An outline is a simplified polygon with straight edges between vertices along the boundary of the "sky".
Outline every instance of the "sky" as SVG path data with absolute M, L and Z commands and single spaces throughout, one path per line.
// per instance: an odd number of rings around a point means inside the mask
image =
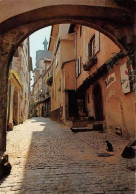
M 49 43 L 51 28 L 51 26 L 48 27 L 44 28 L 43 28 L 39 30 L 34 33 L 29 37 L 30 43 L 30 56 L 32 57 L 33 69 L 35 68 L 36 56 L 36 51 L 39 50 L 44 50 L 44 46 L 43 43 L 45 39 L 45 35 L 47 40 Z

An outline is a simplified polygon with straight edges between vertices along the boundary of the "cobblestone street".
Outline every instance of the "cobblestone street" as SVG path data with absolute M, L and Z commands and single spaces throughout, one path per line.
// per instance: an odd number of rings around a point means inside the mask
M 21 193 L 32 194 L 46 193 L 57 194 L 65 193 L 70 194 L 78 194 L 83 193 L 94 194 L 131 194 L 135 194 L 135 183 L 134 172 L 132 169 L 134 166 L 134 159 L 126 159 L 121 157 L 121 154 L 128 141 L 121 137 L 109 134 L 91 131 L 92 132 L 86 132 L 72 133 L 70 129 L 65 126 L 52 121 L 48 118 L 33 118 L 28 120 L 23 124 L 14 127 L 13 131 L 7 133 L 7 151 L 9 155 L 9 160 L 12 165 L 12 170 L 9 176 L 0 182 L 0 194 L 12 194 L 16 193 L 21 194 Z M 108 153 L 106 150 L 106 145 L 105 141 L 108 139 L 112 144 L 115 151 L 109 154 L 114 154 L 108 157 L 103 157 L 103 154 Z

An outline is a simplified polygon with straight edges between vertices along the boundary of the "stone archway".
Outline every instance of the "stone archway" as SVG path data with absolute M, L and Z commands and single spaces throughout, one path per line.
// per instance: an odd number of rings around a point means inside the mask
M 112 40 L 125 52 L 125 46 L 126 44 L 134 42 L 134 10 L 130 8 L 128 9 L 118 4 L 113 0 L 109 1 L 110 0 L 101 1 L 89 0 L 91 1 L 85 0 L 69 0 L 69 2 L 66 0 L 58 0 L 57 2 L 54 0 L 46 1 L 38 0 L 40 1 L 32 0 L 25 0 L 19 3 L 17 0 L 13 0 L 11 5 L 9 1 L 3 2 L 5 1 L 0 2 L 1 15 L 0 22 L 0 89 L 2 92 L 0 95 L 0 104 L 1 108 L 0 113 L 0 150 L 5 151 L 6 147 L 6 128 L 7 130 L 6 122 L 7 118 L 6 115 L 7 109 L 8 69 L 10 63 L 13 55 L 15 51 L 21 42 L 27 37 L 34 32 L 44 27 L 60 23 L 79 23 L 79 24 L 94 28 L 103 33 L 107 36 Z

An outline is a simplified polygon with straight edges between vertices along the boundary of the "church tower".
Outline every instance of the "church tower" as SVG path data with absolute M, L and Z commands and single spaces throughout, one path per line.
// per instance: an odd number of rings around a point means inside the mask
M 47 48 L 48 42 L 46 38 L 46 37 L 45 35 L 45 39 L 43 43 L 44 47 L 44 50 L 47 51 Z

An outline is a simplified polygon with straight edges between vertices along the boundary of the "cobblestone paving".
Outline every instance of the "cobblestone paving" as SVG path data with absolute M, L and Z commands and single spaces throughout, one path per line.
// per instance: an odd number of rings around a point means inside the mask
M 17 193 L 36 194 L 43 193 L 59 194 L 63 193 L 70 194 L 130 194 L 135 194 L 135 174 L 131 169 L 134 165 L 134 159 L 125 159 L 120 156 L 125 145 L 129 142 L 123 138 L 109 134 L 91 131 L 93 132 L 72 133 L 67 127 L 45 118 L 33 118 L 28 120 L 23 124 L 16 126 L 13 131 L 7 133 L 7 151 L 9 155 L 9 159 L 12 165 L 12 170 L 10 175 L 0 182 L 0 194 L 12 194 Z M 107 157 L 100 157 L 99 154 L 107 153 L 105 141 L 108 139 L 113 145 L 114 149 L 113 156 Z

